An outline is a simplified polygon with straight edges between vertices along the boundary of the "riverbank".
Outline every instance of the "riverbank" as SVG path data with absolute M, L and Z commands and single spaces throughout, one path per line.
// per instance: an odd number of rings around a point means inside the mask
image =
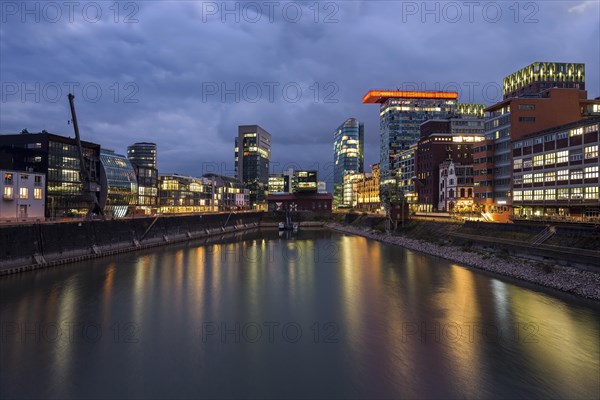
M 594 300 L 600 300 L 600 273 L 571 267 L 562 266 L 494 253 L 486 252 L 469 251 L 457 246 L 433 243 L 428 241 L 378 232 L 367 228 L 362 228 L 336 223 L 326 223 L 325 226 L 332 230 L 362 236 L 374 240 L 403 247 L 412 250 L 439 257 L 459 263 L 463 265 L 531 283 Z

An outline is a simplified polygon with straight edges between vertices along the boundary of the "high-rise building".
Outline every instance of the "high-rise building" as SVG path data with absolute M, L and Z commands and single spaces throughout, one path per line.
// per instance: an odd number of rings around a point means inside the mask
M 554 88 L 572 88 L 585 90 L 585 65 L 581 63 L 536 62 L 535 62 L 509 75 L 503 79 L 503 91 L 504 99 L 515 97 L 521 97 L 529 95 L 536 95 L 547 89 Z
M 149 214 L 158 207 L 158 181 L 157 158 L 157 147 L 155 143 L 139 142 L 127 147 L 127 156 L 134 169 L 138 185 L 138 208 Z
M 353 118 L 349 118 L 334 131 L 334 202 L 336 206 L 343 206 L 343 196 L 344 176 L 348 174 L 356 174 L 364 172 L 364 124 Z
M 427 120 L 434 118 L 448 118 L 457 111 L 458 92 L 408 91 L 389 91 L 371 90 L 362 99 L 362 103 L 380 103 L 380 156 L 381 184 L 395 183 L 395 177 L 392 172 L 392 162 L 396 154 L 408 148 L 419 140 L 420 132 L 420 125 Z
M 265 204 L 268 190 L 269 170 L 269 166 L 271 157 L 271 148 L 272 138 L 270 133 L 257 125 L 242 125 L 238 127 L 238 135 L 235 141 L 235 169 L 237 178 L 241 180 L 250 192 L 249 199 L 252 206 L 258 206 Z
M 85 216 L 88 211 L 90 204 L 83 192 L 83 184 L 80 174 L 80 164 L 79 151 L 75 139 L 48 133 L 44 131 L 40 133 L 27 133 L 7 135 L 0 135 L 0 169 L 27 171 L 46 174 L 45 192 L 46 196 L 46 217 L 64 217 Z M 100 145 L 93 143 L 81 141 L 85 162 L 90 175 L 90 182 L 92 186 L 97 188 L 100 195 Z

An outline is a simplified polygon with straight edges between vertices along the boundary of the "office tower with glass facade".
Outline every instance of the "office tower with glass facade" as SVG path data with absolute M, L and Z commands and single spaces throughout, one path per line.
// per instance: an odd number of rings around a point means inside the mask
M 334 205 L 337 207 L 346 205 L 343 200 L 344 182 L 344 176 L 348 174 L 358 174 L 364 172 L 364 124 L 353 118 L 349 118 L 334 131 Z
M 138 187 L 135 173 L 133 168 L 127 157 L 123 155 L 117 154 L 112 150 L 102 149 L 100 153 L 101 168 L 100 173 L 101 190 L 100 195 L 100 203 L 103 207 L 105 216 L 109 218 L 118 218 L 127 216 L 133 214 L 137 203 Z
M 138 184 L 138 206 L 148 214 L 158 207 L 158 181 L 157 158 L 157 147 L 155 143 L 139 142 L 127 147 L 127 156 L 135 171 Z
M 79 152 L 75 139 L 48 133 L 44 131 L 40 133 L 28 133 L 4 135 L 0 135 L 0 169 L 6 169 L 20 171 L 28 171 L 46 174 L 46 217 L 83 217 L 88 213 L 89 203 L 83 192 L 83 184 L 80 175 L 80 163 Z M 100 186 L 100 145 L 93 143 L 82 141 L 84 157 L 89 172 L 92 185 Z
M 257 125 L 242 125 L 238 127 L 238 135 L 235 141 L 235 169 L 237 178 L 243 182 L 250 192 L 250 204 L 255 207 L 266 206 L 266 197 L 268 192 L 269 170 L 271 155 L 271 148 L 272 138 L 270 133 Z
M 380 155 L 381 185 L 395 183 L 395 175 L 392 171 L 392 163 L 395 156 L 418 141 L 420 134 L 420 125 L 427 120 L 437 118 L 447 118 L 457 112 L 457 106 L 458 92 L 406 91 L 389 91 L 371 90 L 363 97 L 362 102 L 366 104 L 380 104 Z

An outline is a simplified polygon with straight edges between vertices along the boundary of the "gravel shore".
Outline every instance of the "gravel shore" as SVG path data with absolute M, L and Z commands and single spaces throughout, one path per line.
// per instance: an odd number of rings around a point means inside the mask
M 506 276 L 595 300 L 600 300 L 600 272 L 587 271 L 572 267 L 567 267 L 556 265 L 550 265 L 546 267 L 541 263 L 535 261 L 512 257 L 499 257 L 493 253 L 483 254 L 465 251 L 459 247 L 448 245 L 443 246 L 425 241 L 383 233 L 335 223 L 327 223 L 327 227 L 334 230 L 357 235 L 406 248 L 442 258 L 475 268 Z

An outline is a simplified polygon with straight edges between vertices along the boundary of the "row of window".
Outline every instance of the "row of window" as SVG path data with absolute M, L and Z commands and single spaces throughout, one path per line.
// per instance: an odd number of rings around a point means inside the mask
M 544 182 L 564 181 L 568 180 L 595 179 L 599 178 L 599 166 L 593 166 L 582 169 L 570 169 L 572 170 L 565 169 L 557 171 L 552 171 L 541 173 L 537 173 L 515 174 L 513 178 L 515 184 L 530 184 L 533 182 L 537 183 Z
M 583 149 L 577 149 L 567 150 L 543 154 L 525 158 L 518 158 L 514 159 L 513 166 L 514 169 L 520 169 L 527 168 L 564 163 L 569 162 L 580 161 L 583 159 L 592 159 L 598 157 L 598 145 L 591 145 L 593 146 L 588 146 Z
M 578 200 L 582 199 L 591 200 L 597 200 L 599 195 L 599 186 L 589 186 L 587 187 L 581 187 L 569 188 L 529 190 L 519 191 L 517 190 L 513 192 L 513 202 L 525 201 L 568 200 Z
M 4 194 L 3 198 L 6 200 L 12 200 L 14 197 L 14 190 L 12 186 L 4 186 Z M 29 188 L 23 187 L 19 189 L 19 199 L 29 199 Z M 42 188 L 34 188 L 34 192 L 33 197 L 36 200 L 42 200 Z
M 570 130 L 546 135 L 520 141 L 513 142 L 513 148 L 520 148 L 552 141 L 565 139 L 568 137 L 579 136 L 584 134 L 596 132 L 599 128 L 599 124 L 587 125 L 589 126 L 576 128 Z M 520 117 L 523 118 L 528 118 L 526 117 Z

